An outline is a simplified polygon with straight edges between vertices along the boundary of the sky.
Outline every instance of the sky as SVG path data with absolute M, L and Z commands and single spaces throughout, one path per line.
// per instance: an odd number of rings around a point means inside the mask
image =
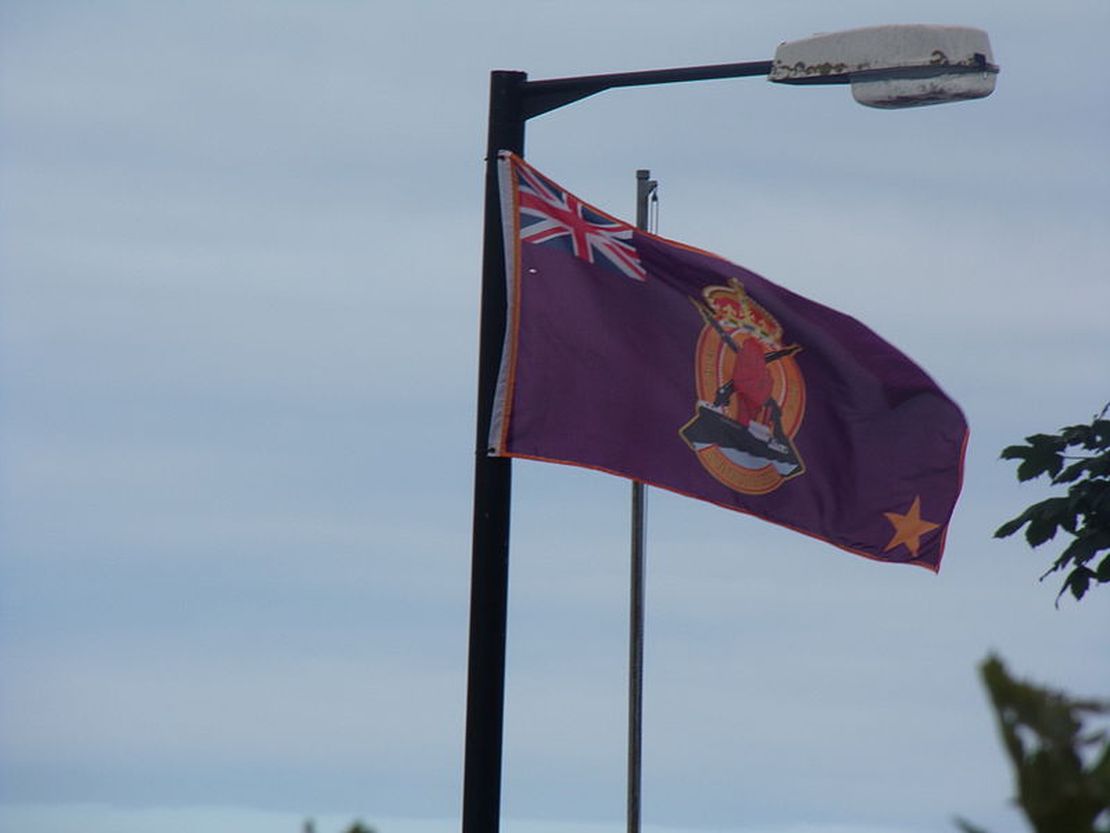
M 822 31 L 893 22 L 955 23 L 987 29 L 1001 72 L 995 94 L 982 101 L 896 112 L 862 109 L 843 88 L 789 88 L 749 79 L 608 92 L 529 122 L 526 158 L 557 181 L 614 215 L 633 218 L 636 168 L 660 181 L 660 234 L 724 255 L 786 287 L 859 318 L 919 362 L 963 408 L 972 427 L 964 484 L 940 574 L 871 562 L 757 520 L 653 489 L 648 498 L 643 815 L 649 833 L 920 833 L 951 829 L 956 814 L 996 831 L 1021 829 L 1009 773 L 975 667 L 995 651 L 1017 675 L 1087 696 L 1110 694 L 1107 593 L 1055 606 L 1056 577 L 1037 582 L 1053 553 L 991 539 L 994 528 L 1047 491 L 1018 482 L 998 451 L 1028 434 L 1088 420 L 1110 398 L 1108 113 L 1101 48 L 1110 10 L 1102 1 L 1023 2 L 607 2 L 164 2 L 4 0 L 0 15 L 0 827 L 25 833 L 295 830 L 310 815 L 329 833 L 357 816 L 389 833 L 456 831 L 461 805 L 483 164 L 489 70 L 519 68 L 535 78 L 770 58 L 777 43 Z M 595 472 L 519 461 L 514 472 L 503 805 L 507 832 L 608 833 L 624 825 L 629 484 Z

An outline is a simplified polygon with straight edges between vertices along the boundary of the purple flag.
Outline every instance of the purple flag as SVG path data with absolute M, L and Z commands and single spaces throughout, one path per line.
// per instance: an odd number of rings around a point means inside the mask
M 967 426 L 961 411 L 915 363 L 854 319 L 797 295 L 715 255 L 643 232 L 585 203 L 513 155 L 503 151 L 499 161 L 509 297 L 509 318 L 490 436 L 490 454 L 578 465 L 617 474 L 763 518 L 869 558 L 939 569 L 947 528 L 960 490 Z

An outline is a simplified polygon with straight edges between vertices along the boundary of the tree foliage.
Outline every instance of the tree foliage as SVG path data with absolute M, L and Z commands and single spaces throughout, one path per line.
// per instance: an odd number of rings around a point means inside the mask
M 1036 833 L 1103 833 L 1110 830 L 1110 739 L 1106 730 L 1096 731 L 1084 722 L 1110 712 L 1110 704 L 1091 700 L 1076 700 L 1062 693 L 1010 678 L 1001 660 L 991 655 L 981 666 L 981 674 L 995 712 L 1003 742 L 1014 769 L 1017 789 L 1017 802 Z M 958 824 L 965 833 L 985 833 L 962 819 Z
M 1025 526 L 1025 538 L 1032 548 L 1052 540 L 1061 528 L 1072 537 L 1070 542 L 1041 578 L 1059 570 L 1068 570 L 1056 600 L 1067 590 L 1077 599 L 1081 599 L 1091 586 L 1110 582 L 1110 504 L 1110 419 L 1106 418 L 1109 404 L 1090 423 L 1064 427 L 1057 434 L 1037 434 L 1027 437 L 1025 444 L 1009 446 L 1002 451 L 1002 459 L 1020 460 L 1016 476 L 1022 482 L 1047 475 L 1053 485 L 1068 485 L 1066 496 L 1052 497 L 1028 507 L 1024 512 L 1001 526 L 995 533 L 996 538 L 1008 537 Z M 1093 563 L 1104 552 L 1098 564 Z

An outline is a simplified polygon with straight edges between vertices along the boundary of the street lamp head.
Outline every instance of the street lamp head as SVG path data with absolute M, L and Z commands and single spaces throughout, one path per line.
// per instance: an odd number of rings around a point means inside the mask
M 789 84 L 851 84 L 854 98 L 863 105 L 887 109 L 914 107 L 986 97 L 994 90 L 997 73 L 986 32 L 976 28 L 914 24 L 877 26 L 824 34 L 781 44 L 776 51 L 769 80 Z

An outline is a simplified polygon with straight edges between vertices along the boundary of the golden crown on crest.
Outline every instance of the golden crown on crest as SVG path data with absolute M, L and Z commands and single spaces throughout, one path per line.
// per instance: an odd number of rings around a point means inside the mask
M 729 281 L 729 287 L 715 286 L 704 289 L 705 300 L 713 312 L 714 316 L 728 332 L 744 332 L 757 338 L 767 347 L 776 348 L 781 347 L 783 332 L 782 327 L 774 317 L 748 295 L 742 283 L 734 278 Z

